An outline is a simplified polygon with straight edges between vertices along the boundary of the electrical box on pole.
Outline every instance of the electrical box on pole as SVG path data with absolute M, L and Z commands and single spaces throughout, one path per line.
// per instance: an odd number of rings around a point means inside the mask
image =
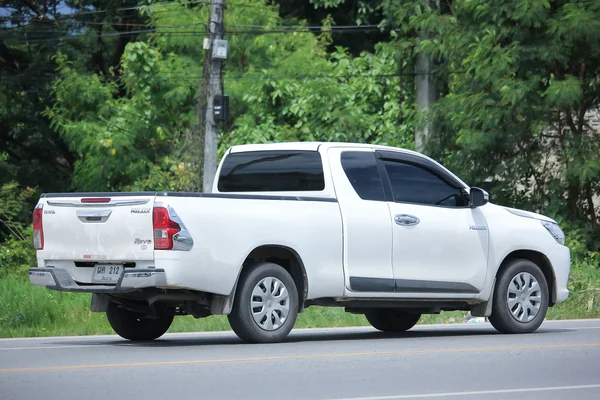
M 212 59 L 215 60 L 225 60 L 227 59 L 228 51 L 228 40 L 216 39 L 214 41 L 213 39 L 212 50 Z
M 214 120 L 227 121 L 229 114 L 229 95 L 215 95 L 213 104 Z

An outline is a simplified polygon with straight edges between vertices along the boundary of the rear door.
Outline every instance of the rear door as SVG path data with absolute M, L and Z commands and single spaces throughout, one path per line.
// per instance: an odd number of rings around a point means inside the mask
M 347 289 L 358 292 L 394 292 L 394 275 L 392 267 L 392 223 L 374 153 L 371 148 L 330 148 L 328 152 L 332 176 L 336 177 L 334 184 L 342 215 L 344 248 L 344 264 Z
M 72 196 L 63 194 L 46 195 L 43 205 L 43 215 L 44 249 L 40 255 L 46 260 L 58 260 L 88 262 L 132 262 L 144 260 L 153 260 L 154 253 L 152 215 L 155 193 L 118 193 L 90 194 Z

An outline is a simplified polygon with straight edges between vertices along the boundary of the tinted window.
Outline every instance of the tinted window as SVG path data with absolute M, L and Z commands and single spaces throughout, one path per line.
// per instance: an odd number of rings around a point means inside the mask
M 341 163 L 348 179 L 356 192 L 361 199 L 368 200 L 376 200 L 385 201 L 384 193 L 381 179 L 378 171 L 374 154 L 371 152 L 343 152 L 341 156 Z
M 432 205 L 455 206 L 464 206 L 465 202 L 461 190 L 451 186 L 431 172 L 423 168 L 410 164 L 391 161 L 383 161 L 389 178 L 393 194 L 395 201 Z
M 322 163 L 320 154 L 315 151 L 257 151 L 253 152 L 232 153 L 226 156 L 219 177 L 218 188 L 220 192 L 251 192 L 274 191 L 321 191 L 325 188 Z

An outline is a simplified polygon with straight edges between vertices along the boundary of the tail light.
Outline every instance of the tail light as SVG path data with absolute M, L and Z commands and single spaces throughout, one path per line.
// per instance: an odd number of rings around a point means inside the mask
M 39 205 L 34 209 L 33 218 L 33 242 L 35 250 L 42 250 L 44 247 L 44 237 L 42 220 L 43 218 L 43 205 Z
M 171 220 L 168 209 L 165 207 L 154 207 L 153 212 L 154 245 L 154 250 L 169 250 L 173 249 L 173 235 L 181 231 L 180 225 L 176 221 Z

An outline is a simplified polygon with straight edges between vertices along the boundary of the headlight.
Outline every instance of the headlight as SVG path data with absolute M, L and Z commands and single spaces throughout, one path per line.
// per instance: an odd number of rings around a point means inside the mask
M 554 238 L 559 244 L 564 245 L 565 241 L 565 236 L 558 224 L 551 222 L 545 221 L 541 221 L 542 224 Z

